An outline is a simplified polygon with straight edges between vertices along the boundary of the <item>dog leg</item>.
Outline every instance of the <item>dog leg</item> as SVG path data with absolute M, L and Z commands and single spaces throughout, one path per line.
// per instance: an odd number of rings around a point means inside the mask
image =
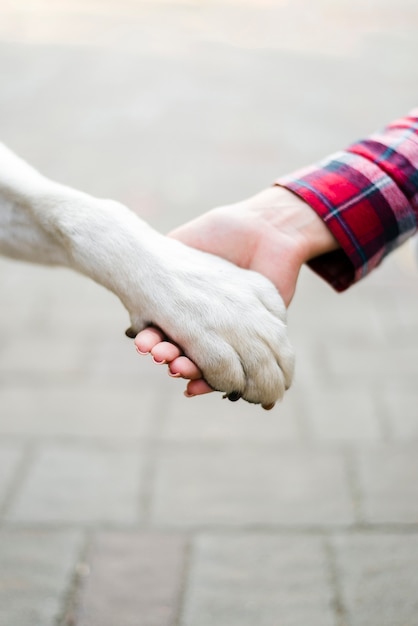
M 129 312 L 131 323 L 130 335 L 134 335 L 148 325 L 159 326 L 199 367 L 212 388 L 268 406 L 281 398 L 291 382 L 293 371 L 293 354 L 286 332 L 286 310 L 272 283 L 257 273 L 241 269 L 217 257 L 193 249 L 158 233 L 126 207 L 114 201 L 98 199 L 51 181 L 44 177 L 5 147 L 0 145 L 0 252 L 11 257 L 33 262 L 67 266 L 88 276 L 116 294 Z

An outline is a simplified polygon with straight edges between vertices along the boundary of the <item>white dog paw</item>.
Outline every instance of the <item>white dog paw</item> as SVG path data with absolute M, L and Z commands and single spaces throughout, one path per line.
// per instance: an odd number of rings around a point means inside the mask
M 131 315 L 132 327 L 127 332 L 131 337 L 149 323 L 162 329 L 201 370 L 205 379 L 213 389 L 224 392 L 226 396 L 233 401 L 241 397 L 252 403 L 259 403 L 267 407 L 280 400 L 291 385 L 294 367 L 294 355 L 287 333 L 285 307 L 273 284 L 262 276 L 254 272 L 241 269 L 219 258 L 187 247 L 175 241 L 165 239 L 165 252 L 164 273 L 153 278 L 153 295 L 146 299 L 152 301 L 152 307 L 138 317 Z

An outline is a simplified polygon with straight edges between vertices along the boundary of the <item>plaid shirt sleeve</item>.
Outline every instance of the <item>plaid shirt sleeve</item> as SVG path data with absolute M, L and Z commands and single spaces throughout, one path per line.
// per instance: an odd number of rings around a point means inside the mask
M 321 162 L 278 179 L 275 183 L 285 187 L 295 193 L 308 203 L 324 221 L 342 247 L 338 250 L 316 258 L 310 261 L 309 265 L 338 291 L 343 291 L 374 269 L 388 253 L 416 232 L 418 224 L 418 109 L 414 109 L 408 116 L 393 122 L 382 131 L 352 145 L 346 150 L 332 155 Z

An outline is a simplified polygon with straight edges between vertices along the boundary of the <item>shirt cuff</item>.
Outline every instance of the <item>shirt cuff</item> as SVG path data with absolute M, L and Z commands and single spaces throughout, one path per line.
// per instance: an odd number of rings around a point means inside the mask
M 278 179 L 275 183 L 288 189 L 296 194 L 309 204 L 323 220 L 341 246 L 338 250 L 318 257 L 309 261 L 309 266 L 334 287 L 337 291 L 343 291 L 373 270 L 391 250 L 405 241 L 416 229 L 416 217 L 409 201 L 390 175 L 367 157 L 350 151 L 343 151 L 334 154 L 318 164 L 303 169 Z

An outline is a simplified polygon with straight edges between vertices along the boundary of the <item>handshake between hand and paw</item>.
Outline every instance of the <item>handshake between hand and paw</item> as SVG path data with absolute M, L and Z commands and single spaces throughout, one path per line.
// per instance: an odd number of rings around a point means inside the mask
M 139 354 L 151 354 L 155 363 L 168 365 L 169 375 L 189 380 L 185 394 L 189 397 L 219 389 L 231 400 L 242 398 L 253 403 L 259 403 L 266 409 L 272 408 L 277 400 L 281 400 L 292 381 L 294 362 L 293 351 L 287 335 L 285 305 L 275 286 L 258 272 L 243 269 L 214 255 L 205 253 L 170 239 L 166 239 L 159 244 L 164 250 L 162 258 L 165 288 L 162 302 L 157 303 L 158 319 L 152 317 L 152 325 L 136 335 L 135 344 Z M 192 231 L 181 229 L 174 236 L 196 242 L 196 229 L 212 233 L 216 223 L 226 234 L 225 216 L 221 219 L 218 211 L 193 225 Z M 239 240 L 230 232 L 229 243 L 239 255 Z M 133 337 L 143 324 L 134 322 L 129 334 Z M 230 256 L 225 246 L 222 251 L 223 256 Z M 211 243 L 206 238 L 205 247 L 210 249 Z M 212 221 L 212 228 L 208 228 L 207 220 Z M 204 247 L 201 239 L 198 244 Z

